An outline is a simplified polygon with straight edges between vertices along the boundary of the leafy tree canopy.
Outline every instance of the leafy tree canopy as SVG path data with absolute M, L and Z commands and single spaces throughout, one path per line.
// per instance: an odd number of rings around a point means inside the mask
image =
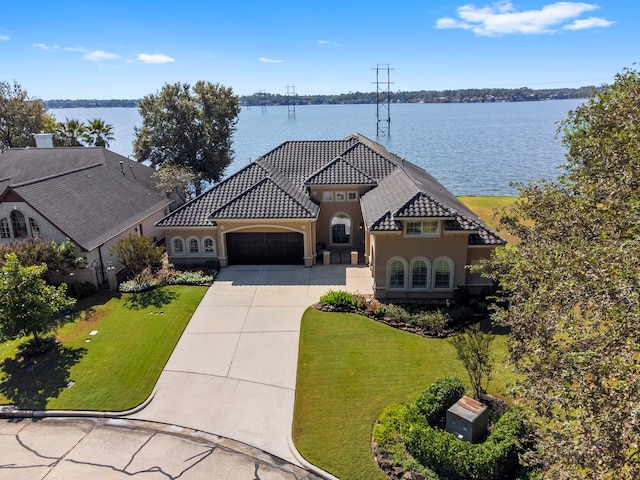
M 31 333 L 37 341 L 38 336 L 49 331 L 53 327 L 54 316 L 64 309 L 71 308 L 76 301 L 66 296 L 66 285 L 54 286 L 47 284 L 43 277 L 47 268 L 45 264 L 25 266 L 19 261 L 15 253 L 7 253 L 4 257 L 4 262 L 0 274 L 0 338 L 14 338 Z
M 147 161 L 155 167 L 171 164 L 190 167 L 197 177 L 194 184 L 198 194 L 201 190 L 203 182 L 218 182 L 232 159 L 232 138 L 240 108 L 237 96 L 232 93 L 232 89 L 208 82 L 199 81 L 192 87 L 185 83 L 166 84 L 158 93 L 145 96 L 139 103 L 139 109 L 142 119 L 142 126 L 135 129 L 134 154 L 138 161 Z
M 47 116 L 46 111 L 41 101 L 29 97 L 27 93 L 15 80 L 13 84 L 0 80 L 0 153 L 10 148 L 19 148 L 36 145 L 33 137 L 33 133 L 39 133 L 44 130 Z
M 568 150 L 564 173 L 558 181 L 541 181 L 519 186 L 519 198 L 512 209 L 505 212 L 502 221 L 507 230 L 521 239 L 519 244 L 497 252 L 492 266 L 505 296 L 507 306 L 497 310 L 496 318 L 511 327 L 510 352 L 512 360 L 524 378 L 517 393 L 539 416 L 540 447 L 537 453 L 546 476 L 553 478 L 640 478 L 640 268 L 640 76 L 636 70 L 627 69 L 615 76 L 615 82 L 569 114 L 559 129 Z

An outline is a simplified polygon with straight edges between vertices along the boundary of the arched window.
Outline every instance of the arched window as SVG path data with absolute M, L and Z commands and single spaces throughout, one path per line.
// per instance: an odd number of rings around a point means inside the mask
M 18 210 L 13 210 L 10 215 L 13 232 L 15 238 L 27 238 L 27 232 L 26 221 L 24 215 Z
M 31 231 L 31 236 L 34 238 L 39 239 L 40 237 L 40 228 L 38 223 L 36 219 L 29 217 L 29 224 Z
M 210 237 L 204 237 L 203 242 L 203 246 L 204 254 L 207 255 L 216 255 L 216 247 L 214 239 Z
M 451 289 L 453 285 L 453 262 L 449 258 L 444 257 L 437 259 L 434 263 L 434 289 Z
M 418 257 L 412 261 L 411 266 L 411 289 L 428 289 L 429 269 L 429 262 L 426 258 Z
M 11 238 L 11 232 L 9 228 L 9 223 L 7 219 L 8 218 L 3 218 L 1 219 L 0 220 L 0 238 Z
M 405 259 L 400 257 L 394 257 L 389 261 L 387 270 L 388 276 L 388 289 L 404 289 L 407 283 L 406 281 L 407 263 Z
M 352 220 L 346 213 L 336 213 L 331 220 L 331 244 L 351 244 Z
M 176 237 L 172 239 L 172 246 L 173 254 L 175 255 L 179 255 L 184 253 L 184 243 L 182 239 L 183 238 Z
M 197 238 L 193 237 L 189 238 L 188 241 L 189 255 L 195 255 L 199 254 L 200 251 L 199 246 L 199 242 Z

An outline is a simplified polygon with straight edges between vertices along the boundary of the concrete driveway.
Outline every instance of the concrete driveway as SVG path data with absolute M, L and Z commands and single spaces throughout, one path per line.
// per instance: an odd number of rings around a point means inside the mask
M 291 441 L 300 323 L 302 313 L 329 289 L 346 289 L 353 292 L 371 293 L 372 281 L 369 269 L 361 266 L 320 265 L 312 268 L 297 266 L 231 266 L 222 270 L 198 307 L 160 377 L 152 400 L 146 407 L 129 418 L 181 426 L 215 434 L 253 446 L 297 465 L 306 464 L 295 450 Z

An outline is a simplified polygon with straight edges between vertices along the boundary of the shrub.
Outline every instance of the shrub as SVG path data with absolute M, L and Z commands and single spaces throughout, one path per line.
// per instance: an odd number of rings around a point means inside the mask
M 432 384 L 428 389 L 424 390 L 415 403 L 416 407 L 425 418 L 429 425 L 434 425 L 443 419 L 448 409 L 464 395 L 465 391 L 464 383 L 457 377 L 451 376 L 441 378 Z
M 67 291 L 68 295 L 78 300 L 85 298 L 97 293 L 97 289 L 96 285 L 91 282 L 87 281 L 83 282 L 75 281 L 67 284 Z
M 109 250 L 127 269 L 131 275 L 137 275 L 147 269 L 153 272 L 157 271 L 162 265 L 163 255 L 162 249 L 156 245 L 147 237 L 130 235 L 127 238 L 121 239 Z
M 422 393 L 416 402 L 406 405 L 389 405 L 383 412 L 373 431 L 373 437 L 382 450 L 390 456 L 393 463 L 405 469 L 420 473 L 429 478 L 445 478 L 449 480 L 499 480 L 516 478 L 521 469 L 519 462 L 520 455 L 527 445 L 523 445 L 522 439 L 529 439 L 529 430 L 523 409 L 511 408 L 497 420 L 490 434 L 483 443 L 473 444 L 464 441 L 436 426 L 444 418 L 446 411 L 465 391 L 460 379 L 456 377 L 446 377 L 438 380 Z
M 119 291 L 125 293 L 137 293 L 149 290 L 154 288 L 157 286 L 157 282 L 154 280 L 149 280 L 141 282 L 140 283 L 135 280 L 131 280 L 123 282 L 119 285 Z
M 519 470 L 519 455 L 522 449 L 520 440 L 528 434 L 523 410 L 514 408 L 505 413 L 495 424 L 492 432 L 483 443 L 473 444 L 458 439 L 453 435 L 436 427 L 418 425 L 408 431 L 407 451 L 421 464 L 433 469 L 439 476 L 452 480 L 498 480 L 514 478 Z
M 426 311 L 413 314 L 410 319 L 411 323 L 415 324 L 431 332 L 438 334 L 442 333 L 451 322 L 451 318 L 449 314 L 440 310 L 434 311 Z
M 330 290 L 320 297 L 320 301 L 321 305 L 331 307 L 335 309 L 342 310 L 353 310 L 355 307 L 355 303 L 353 295 L 349 292 L 343 290 L 333 291 L 335 290 Z
M 180 272 L 172 277 L 169 283 L 173 284 L 188 285 L 201 285 L 208 284 L 212 283 L 214 279 L 214 275 L 208 275 L 201 271 L 192 272 L 188 271 L 184 272 Z
M 382 304 L 379 310 L 379 314 L 383 317 L 393 321 L 407 322 L 410 318 L 410 314 L 402 307 L 394 304 Z

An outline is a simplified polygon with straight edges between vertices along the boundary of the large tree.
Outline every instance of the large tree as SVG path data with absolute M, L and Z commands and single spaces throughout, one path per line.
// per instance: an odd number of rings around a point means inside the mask
M 233 156 L 232 139 L 239 112 L 239 101 L 230 88 L 199 80 L 193 87 L 185 83 L 166 84 L 158 93 L 145 96 L 139 103 L 139 109 L 142 119 L 142 126 L 135 129 L 134 154 L 138 161 L 148 161 L 153 166 L 163 166 L 169 164 L 188 166 L 197 176 L 195 183 L 196 192 L 200 193 L 203 182 L 216 182 L 221 179 Z
M 640 478 L 640 209 L 640 77 L 636 71 L 627 68 L 592 99 L 570 112 L 560 128 L 568 153 L 562 176 L 557 181 L 545 180 L 519 186 L 519 197 L 512 210 L 504 212 L 503 222 L 509 232 L 519 237 L 520 243 L 497 252 L 493 265 L 495 277 L 500 283 L 505 300 L 496 317 L 511 327 L 510 346 L 511 358 L 523 379 L 517 391 L 519 399 L 533 408 L 538 418 L 539 448 L 536 453 L 547 478 Z
M 31 333 L 37 342 L 40 335 L 49 331 L 53 327 L 54 316 L 64 309 L 71 308 L 76 301 L 66 295 L 66 285 L 54 286 L 47 284 L 43 277 L 47 268 L 45 264 L 25 266 L 19 261 L 15 253 L 7 253 L 0 274 L 0 338 L 14 338 Z
M 0 80 L 0 153 L 10 148 L 18 148 L 30 146 L 35 146 L 33 134 L 42 132 L 46 123 L 46 110 L 40 101 L 29 97 L 26 91 L 16 82 L 10 83 Z

